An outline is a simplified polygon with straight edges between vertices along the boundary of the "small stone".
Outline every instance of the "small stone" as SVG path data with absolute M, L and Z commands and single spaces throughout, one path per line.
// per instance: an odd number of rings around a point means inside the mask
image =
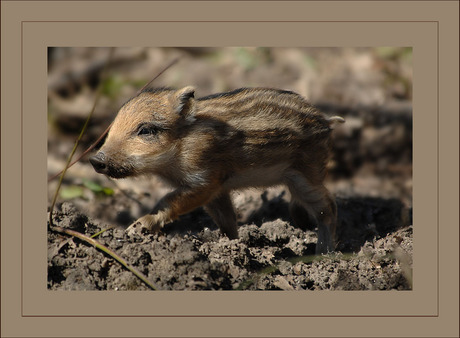
M 120 229 L 115 229 L 113 232 L 113 237 L 117 239 L 121 239 L 124 238 L 125 231 Z
M 292 269 L 295 274 L 297 275 L 301 275 L 302 273 L 302 271 L 303 263 L 299 262 L 295 264 Z
M 274 282 L 274 285 L 282 290 L 289 291 L 295 290 L 283 276 L 276 276 L 276 278 Z

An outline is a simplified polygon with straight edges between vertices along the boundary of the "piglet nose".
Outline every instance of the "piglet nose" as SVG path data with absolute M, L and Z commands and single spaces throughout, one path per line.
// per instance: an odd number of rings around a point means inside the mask
M 106 169 L 106 161 L 104 153 L 99 152 L 94 156 L 90 157 L 89 160 L 96 172 L 101 173 L 105 173 Z

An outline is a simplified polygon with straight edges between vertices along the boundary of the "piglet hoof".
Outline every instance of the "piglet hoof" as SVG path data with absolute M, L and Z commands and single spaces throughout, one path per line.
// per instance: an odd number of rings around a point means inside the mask
M 131 236 L 135 234 L 146 234 L 149 232 L 148 229 L 143 226 L 142 225 L 140 222 L 136 221 L 130 225 L 125 231 L 127 234 Z
M 163 222 L 159 219 L 158 215 L 147 215 L 140 218 L 130 225 L 126 230 L 128 235 L 136 233 L 139 234 L 153 234 L 157 233 L 161 230 L 163 226 Z

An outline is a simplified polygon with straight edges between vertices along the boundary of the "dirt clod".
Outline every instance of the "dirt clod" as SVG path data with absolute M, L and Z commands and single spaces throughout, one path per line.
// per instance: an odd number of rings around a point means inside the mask
M 238 289 L 258 290 L 262 289 L 277 290 L 318 290 L 322 289 L 339 290 L 363 290 L 410 289 L 410 279 L 412 247 L 412 227 L 407 227 L 380 239 L 366 242 L 357 254 L 332 254 L 324 256 L 313 256 L 316 236 L 314 232 L 300 230 L 281 220 L 265 222 L 259 227 L 253 225 L 241 225 L 239 239 L 233 240 L 224 237 L 216 230 L 205 229 L 195 234 L 184 236 L 177 232 L 164 234 L 133 237 L 121 229 L 111 229 L 103 232 L 98 240 L 115 251 L 162 289 L 167 290 L 221 290 Z M 147 286 L 105 254 L 83 242 L 58 234 L 50 233 L 49 252 L 49 271 L 48 288 L 53 289 L 78 290 L 148 290 Z M 65 206 L 65 213 L 55 212 L 56 223 L 65 216 L 71 219 L 78 218 L 78 211 Z M 86 220 L 85 234 L 95 234 L 103 228 L 90 220 Z M 210 240 L 211 236 L 217 240 Z

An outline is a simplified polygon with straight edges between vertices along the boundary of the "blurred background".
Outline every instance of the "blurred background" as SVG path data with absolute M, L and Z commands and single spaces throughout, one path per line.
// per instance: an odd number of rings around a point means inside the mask
M 295 91 L 303 96 L 327 115 L 340 115 L 346 119 L 346 123 L 337 127 L 333 133 L 333 157 L 329 165 L 330 170 L 326 185 L 337 197 L 342 236 L 355 239 L 341 241 L 343 249 L 354 249 L 367 237 L 377 234 L 384 234 L 412 221 L 412 49 L 400 47 L 358 48 L 260 48 L 233 47 L 229 48 L 115 48 L 107 78 L 102 81 L 101 74 L 109 57 L 110 48 L 48 48 L 48 177 L 52 176 L 61 170 L 94 103 L 98 86 L 102 87 L 102 96 L 97 105 L 92 119 L 75 156 L 81 153 L 97 139 L 114 118 L 120 106 L 175 59 L 180 61 L 153 82 L 152 87 L 181 87 L 192 85 L 196 88 L 196 97 L 243 87 L 271 87 Z M 70 201 L 89 216 L 107 223 L 125 226 L 149 210 L 170 188 L 155 178 L 141 178 L 112 181 L 94 172 L 86 156 L 66 173 L 58 202 Z M 248 191 L 234 196 L 240 222 L 261 222 L 287 212 L 286 200 L 288 194 L 282 186 L 261 192 Z M 49 200 L 51 202 L 58 180 L 49 181 Z M 194 220 L 201 218 L 199 211 Z

